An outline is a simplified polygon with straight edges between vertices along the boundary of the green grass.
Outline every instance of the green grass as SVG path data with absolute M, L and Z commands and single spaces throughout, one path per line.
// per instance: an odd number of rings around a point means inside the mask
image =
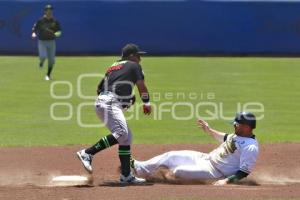
M 214 111 L 212 106 L 203 106 L 187 120 L 175 120 L 168 111 L 179 102 L 188 102 L 195 108 L 197 104 L 207 102 L 216 103 L 218 112 L 214 120 L 207 120 L 213 128 L 227 132 L 231 132 L 232 128 L 229 122 L 237 110 L 239 105 L 244 105 L 249 102 L 257 102 L 262 104 L 264 108 L 264 113 L 254 112 L 258 115 L 264 114 L 264 118 L 258 122 L 255 132 L 261 143 L 287 142 L 300 142 L 299 128 L 300 88 L 300 59 L 294 58 L 215 58 L 181 57 L 145 57 L 142 62 L 149 90 L 153 94 L 152 99 L 153 105 L 158 107 L 165 103 L 164 110 L 160 115 L 155 111 L 150 117 L 143 116 L 140 109 L 138 110 L 139 120 L 127 120 L 134 134 L 134 143 L 149 143 L 154 144 L 177 143 L 210 143 L 214 142 L 210 137 L 198 129 L 195 123 L 197 115 L 208 117 L 207 110 Z M 77 93 L 77 79 L 82 74 L 102 73 L 118 57 L 58 57 L 53 73 L 54 81 L 48 82 L 43 80 L 46 69 L 39 70 L 37 57 L 13 56 L 0 56 L 0 71 L 1 75 L 0 84 L 0 146 L 66 145 L 95 143 L 101 136 L 108 134 L 108 130 L 104 128 L 82 128 L 77 124 L 78 106 L 84 103 L 93 104 L 94 99 L 81 99 Z M 50 84 L 56 81 L 69 81 L 72 85 L 73 97 L 66 99 L 53 99 L 50 95 Z M 54 103 L 68 103 L 72 106 L 73 114 L 69 120 L 54 121 L 50 116 L 50 106 Z M 83 78 L 80 89 L 84 95 L 95 96 L 96 86 L 99 80 L 95 78 Z M 84 106 L 81 113 L 82 121 L 87 124 L 99 124 L 93 106 Z M 187 106 L 178 105 L 173 109 L 178 117 L 190 116 L 191 112 Z M 67 117 L 70 108 L 61 106 L 54 109 L 55 116 Z M 69 91 L 68 85 L 59 85 L 55 86 L 55 95 L 67 95 Z M 190 93 L 198 95 L 196 99 L 187 97 Z M 215 96 L 211 99 L 207 99 L 210 94 Z M 229 118 L 224 120 L 220 115 Z

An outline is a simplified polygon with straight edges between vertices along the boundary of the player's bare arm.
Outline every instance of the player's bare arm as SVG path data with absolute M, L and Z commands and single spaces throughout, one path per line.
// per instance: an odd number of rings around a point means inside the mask
M 208 133 L 209 134 L 217 140 L 217 141 L 222 142 L 224 141 L 224 136 L 227 134 L 213 129 L 212 129 L 207 122 L 201 119 L 198 119 L 197 123 L 200 129 L 201 128 L 202 128 L 204 132 Z
M 148 115 L 151 114 L 151 108 L 149 96 L 149 93 L 144 81 L 145 80 L 138 80 L 136 84 L 141 98 L 144 104 L 143 107 L 144 114 Z

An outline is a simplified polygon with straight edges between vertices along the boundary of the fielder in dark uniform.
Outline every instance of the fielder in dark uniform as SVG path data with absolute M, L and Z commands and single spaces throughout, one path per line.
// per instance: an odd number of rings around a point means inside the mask
M 135 98 L 132 94 L 132 91 L 135 85 L 137 85 L 140 96 L 144 104 L 143 105 L 144 114 L 148 115 L 151 113 L 151 109 L 148 91 L 144 81 L 144 75 L 140 63 L 141 60 L 140 55 L 147 53 L 142 51 L 134 44 L 127 44 L 122 50 L 122 58 L 107 69 L 105 77 L 100 83 L 97 90 L 98 96 L 95 104 L 96 106 L 96 112 L 98 116 L 106 125 L 111 132 L 110 134 L 102 138 L 94 145 L 89 148 L 77 152 L 77 156 L 81 161 L 86 170 L 90 173 L 92 173 L 92 168 L 91 164 L 93 156 L 98 152 L 119 143 L 119 157 L 121 164 L 121 168 L 120 183 L 141 183 L 145 182 L 145 179 L 138 178 L 133 175 L 130 168 L 130 161 L 131 155 L 130 146 L 132 142 L 132 134 L 126 122 L 123 111 L 135 102 Z
M 55 40 L 56 38 L 61 36 L 61 30 L 60 23 L 55 19 L 54 19 L 52 11 L 53 11 L 53 7 L 50 5 L 46 5 L 44 8 L 44 16 L 37 21 L 34 25 L 32 29 L 32 37 L 34 40 L 37 36 L 38 38 L 38 45 L 39 57 L 40 61 L 39 66 L 42 67 L 47 57 L 48 61 L 48 69 L 46 77 L 45 75 L 45 80 L 50 80 L 51 73 L 55 62 L 55 55 L 56 47 Z

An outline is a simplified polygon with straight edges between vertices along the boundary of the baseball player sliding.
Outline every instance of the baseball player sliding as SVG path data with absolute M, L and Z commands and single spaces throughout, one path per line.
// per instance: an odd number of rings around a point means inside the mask
M 149 93 L 144 81 L 144 74 L 140 64 L 141 58 L 139 57 L 147 52 L 142 52 L 136 44 L 127 44 L 122 50 L 122 58 L 107 69 L 105 76 L 100 83 L 97 90 L 98 96 L 95 104 L 96 106 L 96 112 L 98 116 L 106 125 L 111 132 L 110 134 L 102 138 L 94 145 L 89 148 L 78 151 L 77 155 L 85 168 L 90 173 L 92 173 L 92 156 L 99 152 L 116 144 L 119 144 L 119 157 L 121 164 L 121 168 L 120 183 L 124 184 L 129 183 L 142 183 L 146 181 L 144 179 L 136 177 L 131 173 L 130 162 L 131 155 L 130 146 L 132 142 L 132 134 L 126 122 L 123 112 L 125 110 L 134 103 L 135 98 L 132 94 L 133 87 L 137 85 L 143 103 L 143 108 L 144 114 L 149 115 L 151 112 Z
M 240 112 L 242 113 L 237 113 L 233 123 L 235 131 L 234 133 L 228 134 L 212 129 L 206 121 L 199 119 L 198 122 L 199 127 L 203 129 L 203 131 L 209 134 L 222 144 L 220 146 L 208 154 L 200 152 L 183 150 L 184 151 L 171 151 L 145 161 L 132 160 L 131 166 L 136 175 L 147 179 L 153 177 L 162 167 L 168 169 L 165 178 L 169 178 L 177 180 L 187 181 L 198 181 L 217 180 L 213 185 L 224 185 L 238 182 L 239 180 L 248 176 L 255 165 L 259 151 L 258 144 L 252 131 L 256 126 L 256 120 L 254 114 L 247 112 Z

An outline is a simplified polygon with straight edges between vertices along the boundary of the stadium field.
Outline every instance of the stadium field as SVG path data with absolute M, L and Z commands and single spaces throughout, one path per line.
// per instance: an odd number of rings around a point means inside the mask
M 128 111 L 127 115 L 129 124 L 134 133 L 134 144 L 168 144 L 215 143 L 211 138 L 198 129 L 195 123 L 198 117 L 206 118 L 212 127 L 228 132 L 232 131 L 230 121 L 237 111 L 245 109 L 254 112 L 260 118 L 255 133 L 261 143 L 300 142 L 300 135 L 298 131 L 298 121 L 300 102 L 300 78 L 300 59 L 296 58 L 212 57 L 143 57 L 142 64 L 151 95 L 151 99 L 154 110 L 151 116 L 143 116 L 140 107 L 140 100 Z M 112 62 L 118 59 L 118 56 L 102 57 L 57 57 L 56 64 L 53 73 L 53 80 L 47 81 L 43 80 L 47 66 L 39 70 L 37 57 L 27 56 L 1 56 L 0 103 L 1 108 L 0 139 L 0 146 L 48 146 L 84 144 L 90 144 L 109 132 L 105 127 L 91 127 L 97 125 L 101 125 L 95 114 L 93 104 L 95 97 L 95 90 L 101 76 Z

